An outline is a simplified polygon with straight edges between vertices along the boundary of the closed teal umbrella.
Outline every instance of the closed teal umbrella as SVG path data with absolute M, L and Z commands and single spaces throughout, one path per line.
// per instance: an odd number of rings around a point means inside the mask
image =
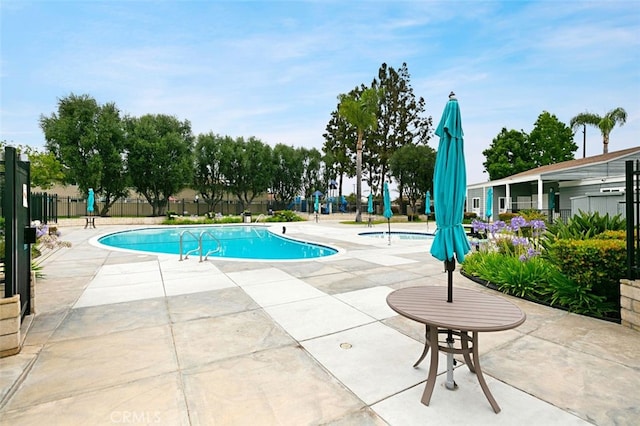
M 93 188 L 89 188 L 88 190 L 87 205 L 87 211 L 89 214 L 90 217 L 94 211 L 95 197 Z
M 368 210 L 367 210 L 369 214 L 372 214 L 374 210 L 373 209 L 373 200 L 372 193 L 370 193 L 368 197 Z
M 315 195 L 314 209 L 316 214 L 319 212 L 319 196 L 320 195 L 316 194 Z
M 388 184 L 386 181 L 384 184 L 384 191 L 383 196 L 384 208 L 383 215 L 388 221 L 388 227 L 389 245 L 391 241 L 390 226 L 390 219 L 393 215 L 391 207 L 391 203 L 389 189 Z
M 488 221 L 492 216 L 493 195 L 493 189 L 491 186 L 488 190 L 487 194 L 486 207 L 486 214 L 485 214 Z
M 470 252 L 470 246 L 462 224 L 466 194 L 466 169 L 464 155 L 463 133 L 459 106 L 457 100 L 452 92 L 435 133 L 440 139 L 435 163 L 433 187 L 434 191 L 434 203 L 437 227 L 434 240 L 431 247 L 431 254 L 436 258 L 445 262 L 445 268 L 448 273 L 448 302 L 453 302 L 453 272 L 455 268 L 455 259 L 462 262 L 466 253 Z
M 429 228 L 429 216 L 431 213 L 431 208 L 430 203 L 431 205 L 431 195 L 429 191 L 427 191 L 425 195 L 425 210 L 427 225 L 427 232 Z
M 433 184 L 436 221 L 437 228 L 430 252 L 435 258 L 444 261 L 448 276 L 448 292 L 447 303 L 453 303 L 453 272 L 455 268 L 455 258 L 461 263 L 464 259 L 465 254 L 470 251 L 470 246 L 462 224 L 466 194 L 466 169 L 464 155 L 463 133 L 459 105 L 452 91 L 435 134 L 440 137 L 436 159 Z M 447 357 L 447 378 L 444 385 L 450 390 L 455 389 L 455 382 L 453 378 L 453 352 L 448 352 Z M 453 341 L 452 330 L 448 330 L 447 345 L 453 350 Z
M 430 202 L 431 204 L 431 195 L 429 191 L 427 191 L 425 197 L 425 213 L 426 215 L 430 215 L 431 213 Z

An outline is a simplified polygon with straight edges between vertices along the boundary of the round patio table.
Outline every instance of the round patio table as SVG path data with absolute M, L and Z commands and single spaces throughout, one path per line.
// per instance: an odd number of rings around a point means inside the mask
M 432 347 L 428 377 L 421 402 L 428 406 L 434 388 L 438 365 L 438 351 L 462 355 L 470 371 L 475 374 L 484 393 L 495 412 L 499 412 L 500 408 L 491 393 L 482 374 L 478 353 L 478 333 L 500 331 L 514 328 L 525 322 L 526 316 L 517 306 L 503 298 L 463 288 L 455 288 L 453 294 L 453 302 L 447 303 L 447 286 L 419 286 L 395 290 L 387 296 L 387 303 L 396 313 L 426 325 L 426 340 L 423 352 L 414 367 L 418 366 Z M 450 336 L 455 335 L 459 343 L 459 347 L 439 345 L 438 336 L 445 333 Z

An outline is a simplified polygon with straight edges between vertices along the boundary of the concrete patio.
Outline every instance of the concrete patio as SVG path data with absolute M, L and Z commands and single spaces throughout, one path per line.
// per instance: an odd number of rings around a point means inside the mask
M 344 249 L 342 254 L 311 261 L 262 262 L 213 259 L 199 264 L 197 257 L 180 262 L 177 255 L 147 255 L 108 250 L 90 244 L 91 238 L 133 226 L 61 227 L 62 237 L 74 245 L 54 252 L 43 262 L 46 278 L 37 281 L 36 315 L 25 324 L 26 339 L 20 354 L 0 360 L 0 425 L 87 425 L 145 423 L 169 425 L 380 425 L 636 425 L 640 423 L 640 333 L 614 324 L 503 296 L 519 306 L 528 316 L 524 324 L 514 330 L 480 334 L 480 359 L 489 387 L 503 410 L 495 415 L 475 378 L 461 362 L 454 371 L 458 389 L 452 392 L 444 388 L 445 357 L 441 354 L 440 371 L 430 406 L 419 403 L 429 366 L 426 360 L 417 369 L 411 368 L 423 349 L 424 326 L 396 315 L 384 302 L 388 293 L 402 287 L 420 285 L 447 285 L 442 263 L 429 255 L 429 241 L 393 239 L 390 246 L 386 240 L 356 235 L 371 228 L 325 220 L 286 224 L 287 236 L 328 244 Z M 494 293 L 455 272 L 455 286 Z M 424 231 L 425 223 L 393 225 L 393 230 Z M 385 231 L 386 225 L 377 225 L 373 230 Z

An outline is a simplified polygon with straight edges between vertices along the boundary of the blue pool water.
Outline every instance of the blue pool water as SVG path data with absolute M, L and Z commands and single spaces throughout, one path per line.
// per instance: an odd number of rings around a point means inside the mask
M 390 232 L 392 238 L 396 238 L 404 240 L 420 240 L 433 239 L 434 235 L 433 234 L 418 232 L 394 231 Z M 389 238 L 389 232 L 384 232 L 363 232 L 358 234 L 361 236 L 380 238 Z
M 180 255 L 180 240 L 182 234 L 182 254 L 198 249 L 198 240 L 202 235 L 203 255 L 219 248 L 208 257 L 232 258 L 262 260 L 295 260 L 317 258 L 337 254 L 338 250 L 322 245 L 294 240 L 271 232 L 264 226 L 239 225 L 241 226 L 221 226 L 183 227 L 173 226 L 161 228 L 146 228 L 119 232 L 99 238 L 98 242 L 103 245 L 116 248 L 145 252 L 173 254 Z M 190 255 L 194 257 L 199 256 L 197 252 Z

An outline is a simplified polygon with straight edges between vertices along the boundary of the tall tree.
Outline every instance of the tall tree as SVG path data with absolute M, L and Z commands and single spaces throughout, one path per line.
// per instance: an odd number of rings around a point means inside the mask
M 626 123 L 627 115 L 626 111 L 623 108 L 619 107 L 609 111 L 603 117 L 597 114 L 586 112 L 577 115 L 570 120 L 570 126 L 575 130 L 579 127 L 585 125 L 591 125 L 599 128 L 603 139 L 603 155 L 608 153 L 609 136 L 616 124 L 624 125 Z
M 344 177 L 353 177 L 355 174 L 355 150 L 357 138 L 357 134 L 353 126 L 346 121 L 343 117 L 339 115 L 337 109 L 331 113 L 331 118 L 326 127 L 326 131 L 323 135 L 325 141 L 323 145 L 323 150 L 325 154 L 325 165 L 331 170 L 333 175 L 338 182 L 339 196 L 343 195 L 343 187 Z
M 137 192 L 143 195 L 152 208 L 153 216 L 164 214 L 169 197 L 177 193 L 191 184 L 193 177 L 193 163 L 192 159 L 194 138 L 191 131 L 191 126 L 189 120 L 179 121 L 175 116 L 161 115 L 145 115 L 139 118 L 132 118 L 128 120 L 128 147 L 127 164 L 133 186 Z
M 52 188 L 56 184 L 64 184 L 65 175 L 63 165 L 55 157 L 52 152 L 41 152 L 36 148 L 28 146 L 17 145 L 15 147 L 18 154 L 27 154 L 30 165 L 30 184 L 31 188 L 38 187 L 45 190 Z M 3 140 L 0 143 L 0 152 L 4 152 L 5 146 L 13 146 L 13 144 Z
M 491 180 L 499 179 L 542 166 L 570 160 L 574 158 L 574 152 L 578 149 L 573 140 L 573 133 L 568 127 L 549 112 L 543 111 L 538 117 L 530 134 L 520 131 L 502 129 L 501 133 L 493 139 L 491 146 L 482 152 L 486 159 L 483 164 Z
M 534 128 L 528 136 L 531 153 L 531 156 L 537 167 L 570 160 L 574 159 L 574 153 L 578 148 L 573 139 L 573 131 L 565 124 L 558 120 L 556 116 L 545 111 L 539 115 L 534 125 Z
M 377 183 L 383 181 L 388 174 L 389 160 L 397 150 L 406 145 L 426 145 L 431 137 L 432 120 L 430 116 L 425 116 L 425 100 L 421 97 L 416 97 L 410 83 L 410 76 L 407 64 L 405 62 L 398 70 L 384 63 L 379 68 L 377 80 L 372 81 L 372 87 L 378 87 L 382 89 L 382 93 L 378 115 L 378 123 L 377 130 L 373 132 L 368 151 L 370 155 L 367 162 L 371 174 L 376 173 L 379 177 L 369 176 L 372 188 L 377 192 Z M 404 207 L 403 197 L 404 193 L 402 185 L 398 182 L 398 188 L 400 195 L 400 204 Z
M 415 215 L 417 201 L 423 198 L 427 191 L 432 190 L 433 175 L 434 171 L 436 154 L 434 149 L 428 146 L 407 144 L 403 146 L 394 152 L 389 162 L 391 173 L 398 183 L 404 187 L 406 196 Z
M 271 186 L 270 186 L 274 199 L 283 209 L 300 193 L 302 187 L 302 181 L 304 170 L 303 151 L 287 145 L 281 144 L 277 144 L 273 150 L 273 157 L 274 167 Z
M 269 187 L 272 181 L 272 172 L 273 168 L 272 153 L 271 147 L 265 144 L 255 137 L 251 137 L 247 140 L 239 136 L 232 145 L 225 145 L 224 156 L 230 158 L 230 161 L 224 163 L 224 167 L 222 173 L 228 182 L 230 192 L 236 196 L 243 210 L 248 208 L 255 197 L 265 193 Z
M 301 148 L 303 165 L 304 169 L 302 183 L 302 191 L 305 198 L 310 198 L 315 191 L 323 188 L 324 186 L 322 176 L 322 155 L 317 149 L 313 148 L 309 149 L 305 148 Z
M 356 128 L 357 135 L 356 152 L 356 222 L 361 222 L 362 172 L 362 156 L 364 135 L 367 130 L 375 130 L 377 127 L 377 114 L 381 92 L 380 90 L 372 88 L 366 88 L 358 95 L 356 91 L 349 94 L 341 94 L 338 98 L 340 102 L 338 110 L 339 114 L 347 120 L 352 125 Z
M 38 187 L 45 190 L 52 188 L 54 184 L 63 182 L 65 176 L 62 164 L 58 161 L 52 153 L 48 152 L 40 152 L 34 149 L 28 149 L 27 152 L 30 164 L 30 169 L 31 187 Z
M 93 188 L 95 193 L 106 200 L 99 214 L 105 215 L 116 200 L 127 195 L 128 181 L 124 162 L 125 142 L 124 123 L 116 106 L 112 103 L 101 106 L 89 95 L 72 95 L 58 100 L 58 113 L 40 117 L 40 125 L 45 135 L 46 147 L 65 167 L 66 173 L 65 183 L 76 183 L 81 193 L 87 194 L 89 188 Z
M 198 135 L 194 155 L 195 158 L 194 187 L 206 203 L 209 212 L 214 211 L 217 205 L 222 199 L 227 189 L 227 183 L 222 171 L 224 168 L 223 164 L 231 160 L 223 154 L 229 151 L 224 149 L 225 144 L 234 144 L 232 138 L 228 136 L 222 136 L 211 133 Z
M 497 180 L 535 167 L 535 161 L 531 158 L 528 143 L 528 136 L 524 131 L 508 130 L 504 127 L 499 134 L 494 138 L 489 148 L 482 152 L 486 159 L 483 165 L 488 173 L 490 180 Z

